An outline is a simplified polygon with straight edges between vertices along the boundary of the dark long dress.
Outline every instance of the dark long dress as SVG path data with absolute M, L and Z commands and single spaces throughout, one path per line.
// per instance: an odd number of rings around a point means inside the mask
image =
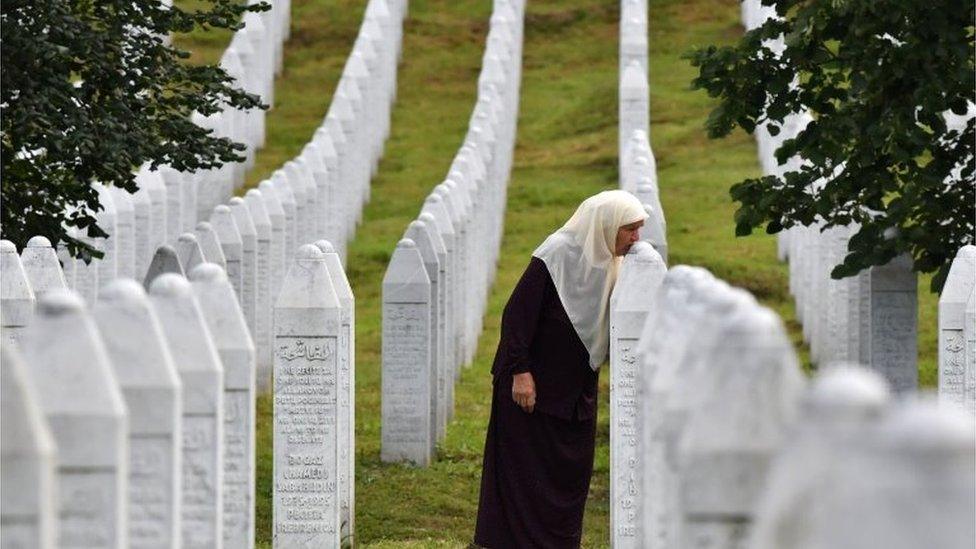
M 576 333 L 563 307 L 544 262 L 534 256 L 511 296 L 503 314 L 500 340 L 492 370 L 494 378 L 491 413 L 486 438 L 478 515 L 474 541 L 476 545 L 493 549 L 524 548 L 572 548 L 580 545 L 583 513 L 593 467 L 596 415 L 597 375 L 589 366 L 588 352 Z M 534 413 L 526 413 L 511 398 L 513 374 L 528 371 L 533 374 L 537 396 Z

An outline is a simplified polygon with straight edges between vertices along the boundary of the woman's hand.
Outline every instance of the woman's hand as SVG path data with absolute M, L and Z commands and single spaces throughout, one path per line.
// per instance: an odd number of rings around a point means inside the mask
M 513 375 L 512 398 L 527 413 L 533 413 L 536 398 L 535 384 L 531 373 L 528 372 Z

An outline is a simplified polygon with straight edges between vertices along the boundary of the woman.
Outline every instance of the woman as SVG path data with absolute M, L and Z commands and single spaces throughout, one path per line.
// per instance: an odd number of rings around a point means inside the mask
M 493 366 L 493 401 L 486 440 L 478 515 L 474 543 L 490 549 L 579 547 L 583 513 L 592 471 L 595 435 L 598 369 L 607 357 L 609 342 L 608 300 L 615 281 L 621 257 L 639 238 L 639 230 L 647 216 L 639 200 L 625 191 L 606 191 L 586 199 L 562 228 L 548 237 L 535 252 L 507 304 L 503 314 L 500 340 Z

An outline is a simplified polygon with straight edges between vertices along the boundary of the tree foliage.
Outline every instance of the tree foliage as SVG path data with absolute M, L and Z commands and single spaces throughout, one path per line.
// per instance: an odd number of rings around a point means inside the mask
M 239 159 L 244 146 L 192 124 L 190 113 L 213 114 L 228 106 L 240 109 L 263 108 L 259 97 L 239 90 L 219 66 L 192 66 L 184 62 L 189 53 L 169 44 L 165 37 L 199 28 L 239 28 L 242 13 L 268 9 L 267 4 L 246 5 L 235 0 L 211 0 L 196 2 L 197 10 L 168 7 L 160 0 L 4 0 L 0 6 L 0 123 L 2 127 L 2 202 L 0 220 L 4 237 L 21 246 L 33 235 L 45 235 L 54 243 L 65 241 L 72 254 L 87 258 L 102 254 L 65 231 L 71 225 L 90 237 L 106 237 L 93 216 L 100 209 L 93 181 L 137 191 L 133 170 L 146 162 L 190 171 L 215 167 Z
M 762 5 L 774 7 L 777 16 L 748 32 L 733 46 L 699 48 L 688 55 L 699 72 L 692 85 L 719 99 L 706 124 L 711 137 L 723 137 L 738 127 L 750 132 L 764 122 L 775 136 L 790 113 L 808 111 L 813 119 L 794 139 L 787 139 L 775 153 L 780 164 L 797 155 L 805 160 L 799 170 L 740 181 L 729 191 L 739 207 L 735 215 L 737 235 L 746 235 L 763 224 L 768 234 L 822 220 L 824 227 L 858 225 L 843 262 L 831 271 L 834 278 L 852 275 L 870 266 L 884 264 L 900 253 L 911 253 L 916 271 L 935 272 L 933 291 L 940 291 L 953 256 L 962 245 L 974 242 L 974 140 L 974 121 L 971 115 L 956 127 L 947 123 L 947 113 L 965 116 L 974 99 L 974 0 L 871 0 L 762 0 Z M 786 48 L 774 53 L 772 43 L 782 36 Z

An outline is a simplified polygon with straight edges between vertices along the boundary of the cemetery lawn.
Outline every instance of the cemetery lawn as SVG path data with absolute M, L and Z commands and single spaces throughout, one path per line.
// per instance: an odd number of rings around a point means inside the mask
M 490 370 L 502 307 L 537 244 L 566 219 L 585 196 L 617 186 L 617 119 L 618 3 L 595 0 L 530 0 L 527 7 L 520 121 L 501 256 L 475 363 L 463 374 L 456 388 L 457 410 L 434 464 L 428 470 L 380 463 L 380 294 L 382 278 L 392 250 L 429 191 L 442 180 L 466 130 L 473 103 L 491 2 L 468 0 L 410 0 L 393 127 L 364 218 L 350 247 L 347 270 L 357 300 L 356 432 L 356 543 L 363 547 L 464 547 L 472 538 L 478 496 L 482 450 L 490 403 Z M 729 42 L 741 34 L 738 3 L 719 0 L 667 0 L 650 2 L 651 138 L 658 164 L 662 203 L 667 217 L 671 262 L 702 265 L 732 284 L 746 288 L 784 317 L 808 370 L 809 366 L 787 288 L 786 268 L 775 259 L 775 239 L 765 234 L 734 238 L 729 185 L 758 172 L 754 139 L 741 133 L 720 141 L 708 140 L 702 128 L 713 101 L 688 87 L 695 70 L 680 56 L 693 46 Z M 268 115 L 268 141 L 247 181 L 252 185 L 299 152 L 323 117 L 361 19 L 364 0 L 293 0 L 292 36 L 285 49 L 285 71 L 276 83 L 276 106 Z M 607 371 L 601 373 L 601 403 L 594 473 L 584 521 L 583 547 L 603 547 L 609 544 Z M 271 400 L 266 396 L 258 399 L 258 470 L 257 547 L 271 547 Z M 920 383 L 931 388 L 935 383 L 935 297 L 927 291 L 929 277 L 921 277 L 919 288 Z M 211 57 L 216 58 L 224 46 L 217 40 L 201 42 Z

